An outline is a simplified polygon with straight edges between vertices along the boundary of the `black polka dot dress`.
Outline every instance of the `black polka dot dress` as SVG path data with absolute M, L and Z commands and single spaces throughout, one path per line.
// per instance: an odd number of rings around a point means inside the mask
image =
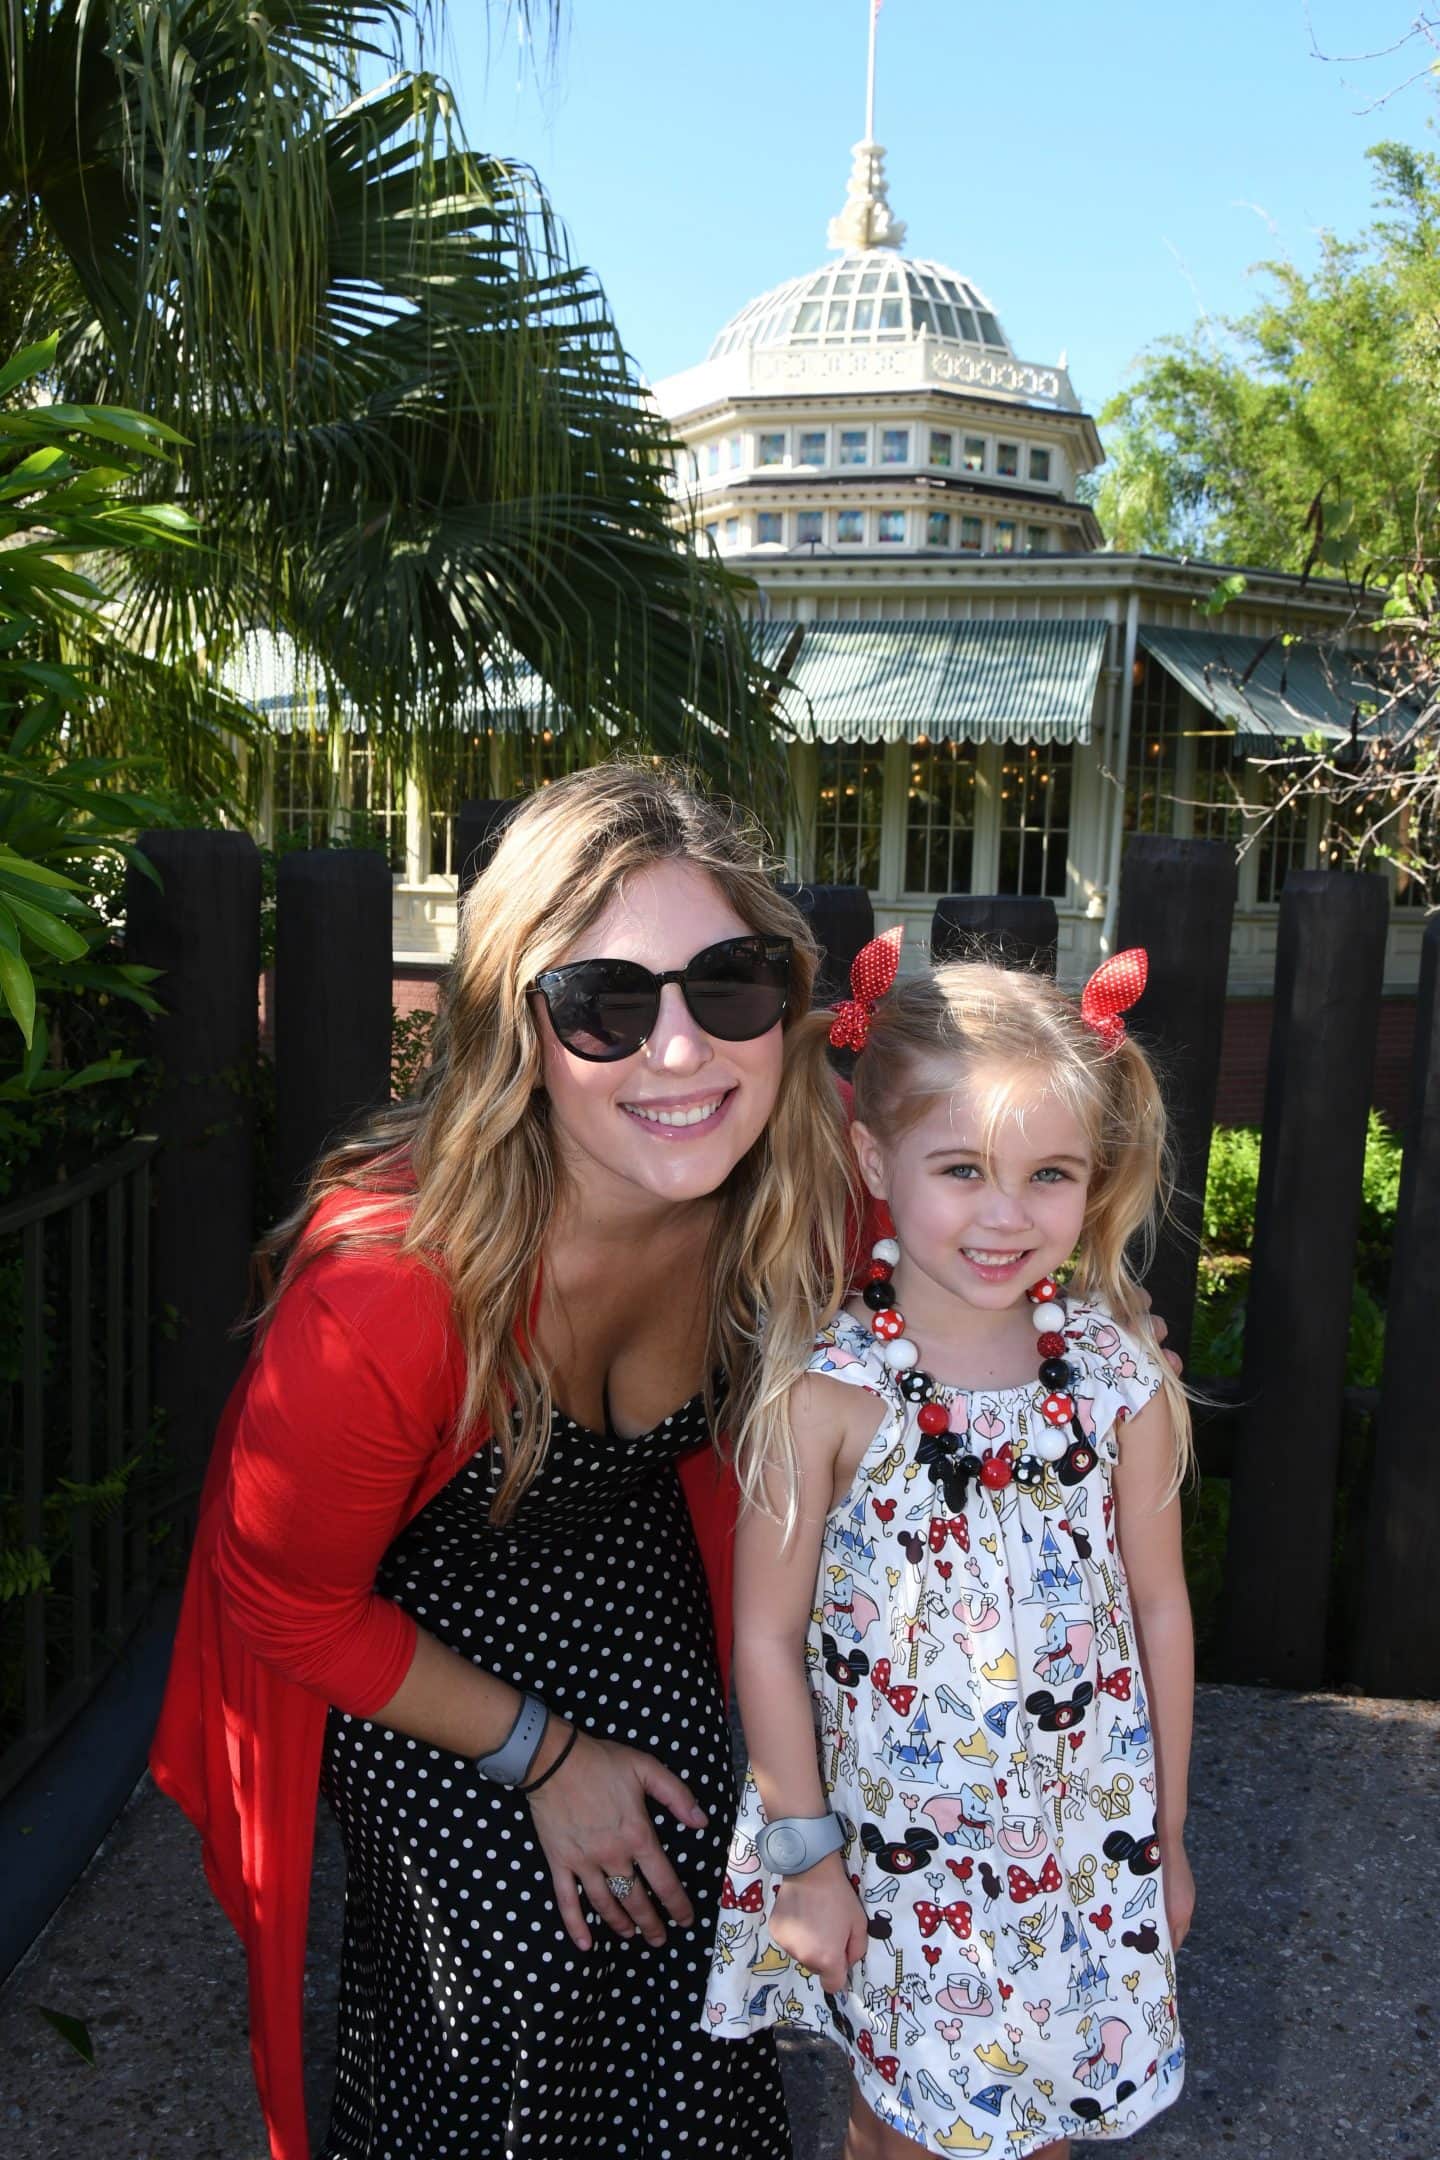
M 769 2033 L 721 2050 L 702 2031 L 704 1995 L 736 1795 L 706 1585 L 674 1458 L 707 1434 L 698 1396 L 652 1432 L 634 1439 L 588 1431 L 557 1412 L 546 1463 L 508 1524 L 490 1524 L 499 1451 L 483 1448 L 429 1504 L 386 1554 L 376 1584 L 438 1638 L 592 1733 L 649 1751 L 682 1777 L 710 1818 L 699 1832 L 654 1809 L 655 1827 L 697 1911 L 692 1929 L 670 1926 L 663 1950 L 595 1925 L 592 1951 L 580 1954 L 564 1932 L 527 1800 L 479 1778 L 470 1762 L 332 1709 L 321 1785 L 339 1823 L 348 1857 L 337 2079 L 325 2160 L 781 2160 L 791 2153 L 777 2063 Z

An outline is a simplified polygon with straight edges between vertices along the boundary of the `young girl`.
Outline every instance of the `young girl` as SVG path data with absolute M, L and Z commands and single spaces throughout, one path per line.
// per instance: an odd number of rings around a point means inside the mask
M 736 1551 L 736 1677 L 752 1764 L 730 1855 L 705 2016 L 721 2040 L 782 2022 L 823 2031 L 844 2048 L 856 2082 L 844 2160 L 895 2160 L 918 2151 L 1064 2159 L 1071 2139 L 1126 2136 L 1176 2097 L 1184 2073 L 1173 1964 L 1194 1900 L 1183 1839 L 1193 1660 L 1176 1497 L 1190 1446 L 1185 1399 L 1151 1335 L 1130 1256 L 1163 1204 L 1164 1117 L 1153 1072 L 1119 1016 L 1144 986 L 1144 954 L 1117 955 L 1074 1004 L 1039 976 L 961 963 L 875 996 L 895 975 L 896 934 L 863 953 L 833 1036 L 857 1048 L 853 1142 L 864 1186 L 889 1207 L 895 1235 L 874 1245 L 865 1287 L 820 1334 L 802 1378 L 776 1368 L 738 1442 L 745 1507 Z

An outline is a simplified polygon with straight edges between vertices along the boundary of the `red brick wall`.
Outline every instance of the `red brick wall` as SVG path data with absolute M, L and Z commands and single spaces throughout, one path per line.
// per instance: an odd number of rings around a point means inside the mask
M 438 965 L 396 966 L 392 979 L 392 1002 L 397 1013 L 403 1017 L 417 1011 L 433 1011 L 436 1007 L 439 982 L 442 970 Z
M 1226 1007 L 1216 1119 L 1221 1124 L 1257 1124 L 1261 1123 L 1273 1004 L 1267 999 L 1231 999 Z M 1395 1129 L 1403 1127 L 1408 1101 L 1415 1023 L 1415 1000 L 1409 997 L 1390 997 L 1382 1002 L 1372 1086 L 1372 1101 Z

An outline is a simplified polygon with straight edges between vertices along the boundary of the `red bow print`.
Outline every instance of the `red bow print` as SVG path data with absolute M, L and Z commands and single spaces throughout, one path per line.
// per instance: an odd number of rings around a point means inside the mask
M 932 1553 L 938 1554 L 943 1551 L 947 1536 L 952 1536 L 960 1549 L 967 1553 L 971 1550 L 967 1518 L 932 1516 L 929 1525 L 929 1543 Z
M 1123 1667 L 1111 1675 L 1099 1674 L 1099 1689 L 1124 1703 L 1131 1700 L 1131 1668 Z
M 733 1879 L 727 1874 L 723 1882 L 721 1904 L 723 1910 L 737 1910 L 747 1913 L 757 1913 L 763 1910 L 763 1891 L 761 1883 L 757 1880 L 748 1885 L 743 1892 L 737 1894 Z
M 1122 1014 L 1137 1002 L 1145 988 L 1148 974 L 1148 956 L 1143 948 L 1133 948 L 1110 956 L 1092 975 L 1082 991 L 1080 1013 L 1086 1024 L 1113 1049 L 1124 1037 L 1126 1029 Z
M 861 2030 L 857 2042 L 857 2050 L 879 2073 L 887 2083 L 894 2084 L 898 2074 L 898 2059 L 894 2056 L 876 2057 L 873 2036 L 868 2030 Z
M 901 1717 L 908 1716 L 919 1690 L 914 1685 L 890 1685 L 891 1663 L 887 1657 L 876 1660 L 871 1672 L 872 1685 Z
M 1017 1865 L 1011 1865 L 1007 1871 L 1010 1898 L 1017 1903 L 1023 1903 L 1042 1893 L 1054 1893 L 1061 1888 L 1062 1878 L 1054 1853 L 1048 1855 L 1038 1881 Z
M 971 1933 L 972 1908 L 965 1900 L 956 1900 L 942 1908 L 932 1901 L 917 1901 L 913 1907 L 922 1937 L 927 1939 L 938 1931 L 942 1923 L 947 1924 L 960 1940 L 969 1940 Z
M 871 1017 L 876 1006 L 894 982 L 898 970 L 904 925 L 896 925 L 868 942 L 856 957 L 851 970 L 851 997 L 834 1007 L 829 1040 L 834 1047 L 862 1051 L 868 1040 Z

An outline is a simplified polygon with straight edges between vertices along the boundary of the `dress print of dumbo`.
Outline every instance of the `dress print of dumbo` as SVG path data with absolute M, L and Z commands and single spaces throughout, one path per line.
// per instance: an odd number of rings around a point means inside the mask
M 1128 2135 L 1176 2098 L 1184 2074 L 1173 1965 L 1158 1871 L 1153 1741 L 1114 1523 L 1112 1476 L 1125 1422 L 1160 1386 L 1156 1361 L 1102 1310 L 1069 1301 L 1065 1331 L 1090 1470 L 1077 1477 L 1051 1462 L 1037 1485 L 992 1491 L 976 1481 L 958 1512 L 917 1461 L 916 1407 L 907 1403 L 865 1325 L 844 1313 L 818 1339 L 809 1369 L 872 1392 L 881 1421 L 849 1492 L 826 1524 L 806 1651 L 822 1779 L 847 1832 L 845 1862 L 868 1914 L 869 1946 L 844 1995 L 829 1996 L 772 1941 L 766 1921 L 777 1883 L 760 1865 L 753 1841 L 765 1818 L 753 1780 L 747 1778 L 730 1857 L 704 2020 L 718 2041 L 782 2022 L 822 2031 L 845 2051 L 869 2107 L 924 2150 L 1021 2159 L 1063 2136 L 1100 2140 Z M 1042 1385 L 940 1393 L 954 1430 L 980 1452 L 1033 1434 Z

